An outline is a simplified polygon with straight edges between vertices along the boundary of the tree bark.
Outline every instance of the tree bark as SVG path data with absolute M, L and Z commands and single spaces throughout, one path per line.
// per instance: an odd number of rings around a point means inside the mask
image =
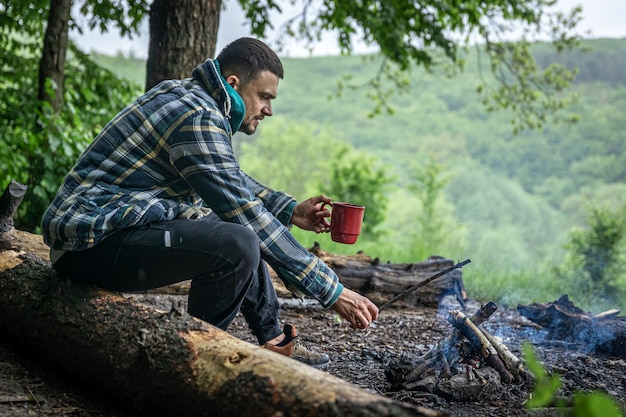
M 13 180 L 11 182 L 0 197 L 0 250 L 7 249 L 11 249 L 14 244 L 14 223 L 13 216 L 24 197 L 27 190 L 26 186 Z
M 68 41 L 68 26 L 71 10 L 72 0 L 51 0 L 47 27 L 44 38 L 42 55 L 39 68 L 39 87 L 38 96 L 41 101 L 50 102 L 54 114 L 59 112 L 61 108 L 63 100 L 63 94 L 64 74 Z M 47 80 L 52 81 L 53 94 L 51 95 L 48 89 Z
M 225 332 L 189 316 L 156 311 L 117 294 L 60 281 L 48 262 L 24 250 L 26 244 L 20 243 L 21 250 L 0 251 L 0 332 L 55 367 L 132 407 L 142 415 L 229 416 L 390 416 L 440 416 L 432 410 L 395 401 L 368 392 L 330 375 L 234 337 Z
M 151 88 L 163 80 L 187 78 L 191 76 L 191 72 L 197 65 L 214 56 L 220 16 L 222 0 L 155 0 L 151 6 L 150 21 L 150 37 L 149 52 L 147 61 L 146 90 Z

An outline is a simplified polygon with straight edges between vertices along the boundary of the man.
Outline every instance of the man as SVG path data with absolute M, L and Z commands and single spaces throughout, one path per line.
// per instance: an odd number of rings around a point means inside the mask
M 190 79 L 164 81 L 140 97 L 112 119 L 83 154 L 69 173 L 42 219 L 44 240 L 51 248 L 51 260 L 60 275 L 117 291 L 145 290 L 191 279 L 187 308 L 190 314 L 226 330 L 240 309 L 254 335 L 262 346 L 316 367 L 325 367 L 329 362 L 328 356 L 308 349 L 300 342 L 293 325 L 279 326 L 279 304 L 265 264 L 269 263 L 291 290 L 312 296 L 325 307 L 331 307 L 354 328 L 365 329 L 377 317 L 378 309 L 370 300 L 342 286 L 331 269 L 299 244 L 288 231 L 292 225 L 318 233 L 327 232 L 329 211 L 321 208 L 332 200 L 325 196 L 317 196 L 299 203 L 288 195 L 265 187 L 242 172 L 235 157 L 231 143 L 232 135 L 239 130 L 251 136 L 263 118 L 272 115 L 272 100 L 276 98 L 279 80 L 283 75 L 283 67 L 277 55 L 264 43 L 252 38 L 241 38 L 226 46 L 215 60 L 208 60 L 194 69 Z

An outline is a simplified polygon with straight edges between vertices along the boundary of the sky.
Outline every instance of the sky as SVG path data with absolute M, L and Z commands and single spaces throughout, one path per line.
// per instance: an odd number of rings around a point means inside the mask
M 626 0 L 558 0 L 557 9 L 567 11 L 578 5 L 583 6 L 582 20 L 578 26 L 578 32 L 588 37 L 626 38 L 626 24 L 624 20 L 626 13 Z M 145 21 L 140 35 L 130 40 L 126 38 L 121 38 L 113 33 L 87 32 L 81 35 L 76 32 L 71 32 L 70 37 L 85 51 L 114 55 L 120 52 L 124 54 L 146 59 L 148 49 L 149 39 L 147 25 Z M 216 51 L 218 51 L 230 41 L 240 37 L 250 35 L 249 26 L 245 24 L 243 14 L 236 0 L 225 0 L 226 9 L 222 11 Z M 317 56 L 338 54 L 338 48 L 332 34 L 328 34 L 314 48 L 313 55 Z M 310 52 L 301 44 L 291 42 L 280 55 L 296 57 L 309 56 Z M 356 45 L 354 53 L 372 52 L 365 45 Z M 267 40 L 272 45 L 272 34 Z M 285 16 L 290 16 L 289 11 L 285 10 Z

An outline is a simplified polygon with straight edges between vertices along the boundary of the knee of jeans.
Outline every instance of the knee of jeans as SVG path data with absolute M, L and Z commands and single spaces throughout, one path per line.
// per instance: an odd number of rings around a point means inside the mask
M 246 228 L 242 228 L 236 233 L 230 233 L 224 240 L 224 249 L 228 251 L 231 255 L 237 254 L 238 255 L 240 267 L 244 268 L 251 271 L 256 271 L 261 260 L 260 247 L 257 235 L 252 231 Z

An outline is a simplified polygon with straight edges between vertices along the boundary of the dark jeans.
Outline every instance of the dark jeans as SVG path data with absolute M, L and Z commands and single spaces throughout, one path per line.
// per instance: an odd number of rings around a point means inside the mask
M 54 265 L 59 274 L 74 281 L 93 284 L 109 290 L 124 292 L 147 290 L 186 280 L 192 280 L 188 298 L 188 313 L 226 331 L 240 309 L 252 332 L 261 344 L 283 333 L 278 323 L 279 303 L 265 263 L 261 260 L 258 238 L 252 231 L 240 225 L 222 221 L 214 213 L 197 220 L 178 219 L 119 231 L 108 237 L 95 247 L 89 250 L 65 253 Z

